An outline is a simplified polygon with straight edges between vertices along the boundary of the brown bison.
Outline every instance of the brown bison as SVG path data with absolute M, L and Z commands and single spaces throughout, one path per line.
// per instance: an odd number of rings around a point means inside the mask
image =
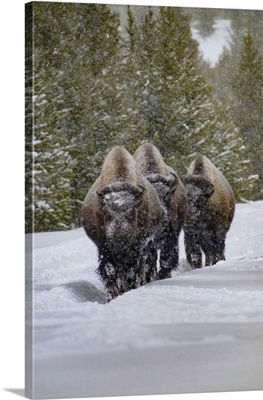
M 205 266 L 216 264 L 219 261 L 225 259 L 224 252 L 226 235 L 230 227 L 233 218 L 235 207 L 235 200 L 233 192 L 229 184 L 226 179 L 218 169 L 204 156 L 198 154 L 193 162 L 191 163 L 186 176 L 181 178 L 187 192 L 188 203 L 184 226 L 185 246 L 187 259 L 192 268 L 198 268 L 202 267 L 202 249 L 205 255 Z
M 172 269 L 177 267 L 179 256 L 178 239 L 183 223 L 186 205 L 186 193 L 183 185 L 180 179 L 174 170 L 170 167 L 166 165 L 158 149 L 150 143 L 146 143 L 139 147 L 134 154 L 135 161 L 140 171 L 154 187 L 159 196 L 162 207 L 162 228 L 159 233 L 157 239 L 157 246 L 160 251 L 160 268 L 158 274 L 159 279 L 170 278 Z
M 97 271 L 111 299 L 131 289 L 135 288 L 152 280 L 156 271 L 157 251 L 153 251 L 155 244 L 155 232 L 160 223 L 161 215 L 161 205 L 157 194 L 148 181 L 141 175 L 136 166 L 134 159 L 123 146 L 115 146 L 106 157 L 99 177 L 88 192 L 82 207 L 82 224 L 87 234 L 97 246 L 99 255 L 99 265 Z

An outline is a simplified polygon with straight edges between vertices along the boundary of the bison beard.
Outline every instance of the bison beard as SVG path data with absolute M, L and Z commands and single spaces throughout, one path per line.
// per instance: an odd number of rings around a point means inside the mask
M 109 299 L 114 298 L 132 289 L 136 289 L 140 286 L 150 282 L 156 277 L 156 272 L 157 254 L 152 240 L 151 239 L 145 247 L 143 259 L 138 256 L 138 247 L 140 244 L 135 242 L 130 247 L 123 245 L 122 250 L 115 253 L 108 249 L 107 241 L 99 250 L 99 265 L 97 271 L 109 295 Z
M 138 236 L 142 238 L 139 234 L 135 235 L 134 226 L 137 226 L 137 209 L 140 203 L 136 196 L 126 190 L 122 190 L 116 192 L 112 191 L 102 196 L 104 217 L 103 219 L 104 223 L 103 230 L 105 237 L 100 241 L 99 250 L 99 266 L 97 270 L 107 290 L 110 294 L 112 298 L 129 290 L 136 288 L 149 281 L 149 273 L 147 280 L 144 268 L 145 264 L 150 263 L 149 254 L 143 249 L 145 253 L 145 257 L 138 253 L 138 249 L 142 249 L 142 241 L 138 242 Z M 151 243 L 151 239 L 145 238 L 144 241 Z

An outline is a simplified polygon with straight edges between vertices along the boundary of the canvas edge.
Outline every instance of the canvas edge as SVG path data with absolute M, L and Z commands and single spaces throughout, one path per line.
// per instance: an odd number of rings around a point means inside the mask
M 33 220 L 32 209 L 27 209 L 25 206 L 25 232 L 31 231 L 32 233 L 25 235 L 25 397 L 32 399 L 34 397 L 33 392 L 33 295 L 32 284 L 33 264 Z M 32 172 L 33 167 L 32 152 L 28 152 L 27 144 L 32 145 L 33 135 L 33 104 L 32 100 L 33 84 L 33 2 L 29 2 L 24 5 L 25 9 L 25 54 L 24 52 L 25 62 L 25 164 L 29 165 L 28 170 Z M 31 200 L 33 196 L 32 174 L 30 178 L 25 176 L 25 196 Z M 26 226 L 29 222 L 29 226 L 27 229 Z

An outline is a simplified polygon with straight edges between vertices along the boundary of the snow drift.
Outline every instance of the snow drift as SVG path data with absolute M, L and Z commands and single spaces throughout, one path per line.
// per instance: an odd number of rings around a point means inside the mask
M 214 266 L 191 271 L 186 262 L 182 234 L 180 238 L 180 263 L 172 278 L 154 282 L 130 291 L 108 303 L 102 286 L 95 271 L 97 266 L 97 249 L 82 230 L 34 234 L 33 271 L 33 348 L 34 352 L 33 373 L 34 379 L 33 396 L 38 398 L 108 396 L 251 390 L 262 390 L 263 362 L 262 358 L 263 296 L 262 290 L 263 266 L 263 201 L 246 204 L 238 204 L 233 222 L 226 240 L 226 261 L 221 261 Z M 30 291 L 30 278 L 25 288 Z M 30 250 L 25 254 L 30 260 Z

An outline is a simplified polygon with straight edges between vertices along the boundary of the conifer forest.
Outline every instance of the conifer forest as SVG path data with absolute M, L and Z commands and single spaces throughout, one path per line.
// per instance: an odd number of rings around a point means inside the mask
M 196 153 L 204 154 L 221 170 L 233 188 L 237 202 L 252 201 L 262 199 L 262 158 L 263 152 L 262 129 L 262 78 L 263 56 L 262 45 L 263 13 L 258 10 L 232 10 L 161 7 L 45 2 L 34 2 L 26 5 L 25 93 L 26 99 L 25 119 L 26 123 L 25 147 L 26 223 L 26 232 L 36 232 L 65 230 L 80 227 L 80 209 L 87 192 L 99 174 L 105 156 L 115 144 L 123 145 L 132 155 L 142 143 L 151 142 L 159 149 L 167 164 L 174 168 L 179 175 L 184 175 Z M 204 60 L 190 29 L 194 26 L 204 38 L 213 34 L 215 20 L 229 19 L 231 28 L 231 39 L 214 66 Z

